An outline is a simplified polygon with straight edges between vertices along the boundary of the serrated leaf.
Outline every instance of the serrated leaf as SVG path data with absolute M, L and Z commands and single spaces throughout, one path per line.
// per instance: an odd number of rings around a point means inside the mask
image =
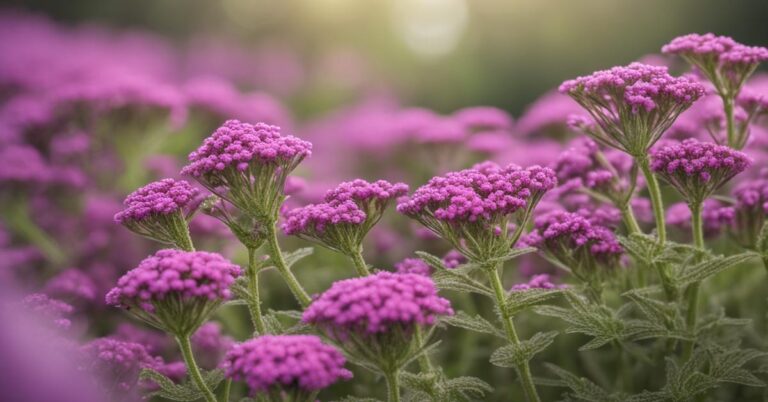
M 462 311 L 458 311 L 455 315 L 441 318 L 441 321 L 449 325 L 477 332 L 494 335 L 506 339 L 505 335 L 491 323 L 479 315 L 471 316 Z
M 493 387 L 479 378 L 466 376 L 449 379 L 450 380 L 445 381 L 444 386 L 448 391 L 456 391 L 469 393 L 474 395 L 477 397 L 481 397 L 493 391 Z
M 314 247 L 304 247 L 306 248 L 301 248 L 288 253 L 284 254 L 284 260 L 287 267 L 290 268 L 299 261 L 307 256 L 312 255 L 314 251 Z
M 204 397 L 203 393 L 198 389 L 196 385 L 190 382 L 181 384 L 177 384 L 167 377 L 153 369 L 145 368 L 140 371 L 139 380 L 150 381 L 155 383 L 159 386 L 159 390 L 151 393 L 152 396 L 156 396 L 176 401 L 195 401 Z M 210 389 L 214 390 L 224 378 L 224 372 L 221 370 L 213 370 L 209 371 L 203 371 L 203 379 Z
M 753 258 L 755 254 L 746 252 L 726 257 L 719 256 L 710 258 L 691 267 L 687 267 L 682 272 L 678 272 L 673 279 L 678 287 L 683 287 L 698 282 L 702 281 L 727 269 L 749 260 Z
M 626 398 L 612 395 L 591 381 L 585 378 L 576 376 L 568 371 L 550 363 L 545 363 L 546 367 L 561 379 L 563 385 L 571 390 L 571 397 L 579 401 L 592 402 L 615 402 L 622 401 Z
M 511 249 L 506 255 L 499 257 L 488 260 L 496 264 L 511 260 L 530 253 L 536 252 L 538 250 L 534 247 L 524 247 L 520 248 L 515 248 Z
M 512 344 L 506 345 L 498 349 L 491 355 L 490 362 L 496 366 L 505 367 L 517 367 L 531 360 L 537 354 L 541 352 L 551 345 L 558 333 L 556 330 L 549 332 L 539 332 L 529 339 L 516 344 Z
M 432 278 L 438 289 L 482 294 L 488 297 L 493 297 L 493 293 L 490 288 L 466 275 L 465 275 L 446 270 L 442 271 L 437 271 L 433 273 Z
M 752 349 L 737 349 L 717 354 L 711 360 L 711 364 L 709 374 L 719 382 L 739 383 L 743 385 L 759 387 L 765 386 L 765 383 L 756 377 L 743 367 L 746 363 L 757 358 L 766 356 L 766 353 Z
M 570 291 L 563 292 L 570 305 L 571 309 L 552 306 L 534 306 L 534 311 L 542 315 L 559 318 L 570 324 L 565 333 L 581 333 L 596 338 L 581 347 L 591 349 L 602 346 L 613 340 L 619 341 L 623 339 L 625 326 L 624 321 L 617 316 L 615 312 L 604 306 L 589 303 L 582 297 Z
M 541 304 L 559 296 L 563 292 L 558 289 L 528 289 L 508 292 L 505 304 L 508 314 L 514 315 L 530 307 Z
M 301 311 L 293 310 L 271 310 L 270 308 L 269 312 L 270 314 L 274 314 L 276 316 L 280 316 L 292 319 L 299 321 L 302 319 L 302 313 Z
M 623 248 L 634 258 L 644 265 L 652 265 L 653 261 L 659 252 L 659 249 L 657 241 L 654 237 L 643 234 L 632 234 L 628 236 L 617 236 L 618 239 Z
M 436 270 L 446 270 L 448 269 L 445 265 L 442 259 L 429 253 L 422 251 L 416 251 L 415 254 L 429 266 Z
M 401 372 L 399 377 L 401 384 L 404 388 L 429 394 L 433 393 L 433 390 L 435 382 L 435 376 L 427 373 L 412 373 L 404 371 Z

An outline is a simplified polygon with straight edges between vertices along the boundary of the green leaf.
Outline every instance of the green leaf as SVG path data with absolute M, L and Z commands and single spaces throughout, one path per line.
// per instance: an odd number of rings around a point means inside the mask
M 534 306 L 534 311 L 542 315 L 559 318 L 570 324 L 565 333 L 581 333 L 595 338 L 580 348 L 580 350 L 586 350 L 598 348 L 614 340 L 620 341 L 624 336 L 625 325 L 623 321 L 615 312 L 604 306 L 590 303 L 584 298 L 571 291 L 563 291 L 570 305 L 571 309 L 553 306 Z
M 466 275 L 446 270 L 433 272 L 432 278 L 438 288 L 444 290 L 449 290 L 461 292 L 476 293 L 484 295 L 488 297 L 494 297 L 491 289 L 479 282 Z
M 562 292 L 562 290 L 556 289 L 528 289 L 508 292 L 505 304 L 507 311 L 512 316 L 529 308 L 530 307 L 541 304 L 559 296 Z
M 539 332 L 529 339 L 516 344 L 509 344 L 498 349 L 491 355 L 490 362 L 496 366 L 505 367 L 517 367 L 531 360 L 537 354 L 541 352 L 551 345 L 558 333 L 556 330 L 549 332 Z
M 763 225 L 758 236 L 755 247 L 758 252 L 764 256 L 768 256 L 768 220 Z
M 150 395 L 176 401 L 195 401 L 204 397 L 203 393 L 199 391 L 196 385 L 190 382 L 179 384 L 174 383 L 171 379 L 152 369 L 145 368 L 140 371 L 139 379 L 156 383 L 161 388 Z M 218 385 L 224 378 L 224 372 L 220 370 L 203 371 L 203 379 L 208 386 L 214 391 Z
M 441 318 L 441 321 L 449 325 L 473 331 L 497 336 L 506 339 L 505 335 L 491 323 L 479 315 L 471 316 L 462 311 L 458 311 L 455 315 Z
M 429 253 L 422 251 L 417 251 L 414 253 L 428 265 L 436 270 L 446 270 L 448 269 L 445 265 L 442 259 Z
M 287 267 L 290 268 L 299 261 L 307 256 L 312 255 L 314 251 L 314 247 L 304 247 L 306 248 L 301 248 L 288 253 L 284 253 L 284 260 Z
M 432 394 L 434 391 L 436 377 L 428 373 L 417 373 L 417 374 L 404 371 L 400 373 L 399 378 L 403 387 L 407 389 L 422 392 L 428 394 Z
M 535 252 L 538 250 L 533 247 L 524 247 L 522 248 L 514 248 L 509 251 L 506 255 L 489 260 L 489 262 L 500 263 L 520 257 L 520 256 Z
M 447 391 L 452 393 L 456 392 L 465 393 L 476 398 L 482 398 L 484 395 L 493 391 L 493 387 L 481 379 L 474 377 L 464 376 L 462 377 L 458 377 L 447 380 L 443 385 Z
M 585 378 L 576 376 L 568 371 L 550 363 L 545 363 L 545 366 L 557 376 L 561 381 L 563 386 L 569 388 L 571 392 L 569 396 L 579 401 L 590 402 L 618 402 L 627 399 L 620 395 L 612 395 L 602 388 L 589 380 Z
M 711 364 L 709 374 L 719 382 L 737 383 L 748 386 L 761 387 L 765 386 L 764 382 L 756 377 L 747 370 L 743 368 L 745 364 L 754 359 L 766 356 L 766 353 L 752 349 L 737 349 L 718 354 L 711 359 Z
M 678 287 L 683 287 L 693 283 L 702 281 L 727 269 L 754 258 L 754 253 L 746 252 L 726 257 L 720 256 L 710 258 L 691 267 L 686 267 L 681 273 L 679 269 L 673 279 Z
M 374 398 L 362 397 L 351 396 L 347 396 L 340 399 L 333 401 L 336 402 L 384 402 L 382 401 Z
M 631 256 L 644 265 L 652 265 L 654 260 L 660 251 L 655 237 L 643 234 L 632 234 L 628 236 L 617 236 L 619 241 L 622 246 Z

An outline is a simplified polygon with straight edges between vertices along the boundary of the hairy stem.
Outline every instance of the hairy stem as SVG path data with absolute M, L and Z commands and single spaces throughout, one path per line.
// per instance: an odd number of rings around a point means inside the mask
M 418 360 L 421 371 L 425 373 L 429 373 L 433 371 L 433 368 L 428 354 L 424 353 L 418 358 Z M 424 346 L 424 339 L 422 327 L 417 325 L 414 333 L 414 337 L 417 344 L 420 349 Z
M 647 157 L 642 157 L 637 162 L 641 169 L 645 178 L 652 204 L 655 219 L 658 242 L 662 246 L 666 241 L 666 231 L 662 196 L 658 182 L 655 176 L 651 171 L 649 161 Z
M 735 128 L 734 113 L 734 102 L 733 98 L 727 96 L 723 96 L 722 98 L 724 110 L 725 118 L 726 116 L 727 139 L 728 146 L 736 149 L 740 149 L 741 147 L 736 138 Z
M 509 342 L 516 345 L 520 343 L 512 318 L 505 307 L 506 299 L 506 292 L 504 291 L 500 276 L 496 264 L 485 268 L 490 281 L 493 286 L 496 305 L 501 314 L 502 322 Z M 520 378 L 527 401 L 532 402 L 539 402 L 540 400 L 533 381 L 528 362 L 527 361 L 517 366 L 517 371 Z
M 387 386 L 387 396 L 388 394 L 387 402 L 400 402 L 399 375 L 398 370 L 394 370 L 389 372 L 385 373 L 385 378 Z
M 700 284 L 698 281 L 689 286 L 687 290 L 687 306 L 686 325 L 689 331 L 694 332 L 696 325 L 698 310 L 698 299 Z M 704 250 L 704 242 L 702 218 L 702 203 L 690 203 L 693 242 L 696 248 L 700 250 Z M 685 359 L 690 358 L 696 341 L 687 342 L 684 348 L 683 355 Z
M 178 223 L 179 227 L 177 231 L 179 244 L 176 245 L 182 250 L 191 252 L 195 250 L 194 244 L 190 234 L 188 225 L 186 221 L 182 218 Z
M 248 291 L 248 298 L 247 302 L 249 312 L 254 329 L 256 335 L 262 335 L 266 333 L 266 327 L 263 320 L 261 309 L 261 305 L 259 291 L 258 272 L 256 268 L 256 250 L 249 247 L 248 250 L 248 265 L 247 269 Z
M 628 234 L 634 234 L 641 233 L 641 230 L 635 216 L 629 201 L 620 206 L 621 213 L 622 215 L 622 219 L 626 225 Z
M 311 303 L 311 299 L 307 293 L 300 284 L 289 268 L 286 264 L 279 245 L 276 231 L 275 222 L 268 224 L 266 230 L 268 251 L 270 256 L 271 261 L 281 275 L 295 297 L 302 307 L 306 307 Z
M 214 394 L 204 381 L 202 375 L 193 355 L 188 334 L 183 336 L 178 336 L 176 339 L 179 345 L 184 360 L 191 378 L 197 387 L 203 394 L 204 397 L 207 402 L 217 402 Z
M 30 216 L 27 201 L 23 198 L 11 202 L 3 215 L 6 224 L 10 226 L 12 230 L 36 247 L 49 262 L 58 265 L 64 264 L 67 260 L 67 256 L 54 239 L 35 223 Z
M 370 275 L 370 271 L 362 255 L 362 250 L 360 247 L 358 250 L 350 255 L 349 256 L 353 263 L 358 276 L 362 277 Z
M 230 398 L 230 394 L 232 381 L 231 379 L 226 379 L 224 383 L 224 389 L 221 398 L 221 402 L 228 402 Z

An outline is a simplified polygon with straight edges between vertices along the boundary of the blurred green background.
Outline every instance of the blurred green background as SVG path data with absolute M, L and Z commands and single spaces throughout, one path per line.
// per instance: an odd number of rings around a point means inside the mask
M 440 111 L 450 111 L 468 105 L 489 104 L 507 109 L 516 116 L 536 97 L 566 79 L 598 69 L 629 62 L 647 54 L 658 52 L 661 46 L 675 36 L 691 32 L 711 32 L 732 36 L 738 41 L 755 45 L 768 45 L 768 0 L 369 0 L 85 0 L 71 1 L 49 0 L 6 1 L 11 6 L 43 13 L 66 23 L 97 22 L 120 27 L 143 28 L 180 41 L 193 36 L 211 34 L 233 38 L 247 44 L 268 40 L 288 45 L 309 65 L 330 55 L 351 55 L 367 70 L 362 79 L 384 83 L 408 104 L 430 107 Z M 322 112 L 317 101 L 299 108 L 300 115 Z M 315 84 L 322 87 L 322 77 Z

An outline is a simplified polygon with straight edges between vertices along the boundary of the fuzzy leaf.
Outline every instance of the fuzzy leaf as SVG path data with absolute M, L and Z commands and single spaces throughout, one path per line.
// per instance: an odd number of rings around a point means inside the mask
M 422 251 L 416 251 L 415 254 L 429 266 L 436 270 L 446 270 L 448 269 L 445 265 L 442 259 L 429 253 Z
M 533 247 L 525 247 L 523 248 L 514 248 L 509 251 L 506 255 L 492 259 L 488 262 L 500 263 L 511 260 L 526 254 L 532 253 L 537 251 L 537 249 Z
M 491 323 L 479 315 L 471 316 L 463 311 L 459 311 L 454 315 L 441 318 L 441 321 L 449 325 L 473 331 L 497 336 L 503 338 L 505 338 L 504 334 Z
M 658 244 L 655 238 L 651 236 L 643 234 L 632 234 L 628 236 L 618 236 L 618 239 L 623 248 L 634 258 L 644 265 L 652 265 L 653 261 L 659 253 L 659 249 Z
M 473 396 L 477 398 L 482 398 L 485 394 L 493 391 L 493 387 L 479 378 L 466 376 L 449 379 L 443 383 L 444 388 L 452 393 L 457 392 L 469 394 L 469 396 Z
M 529 339 L 516 344 L 512 344 L 506 345 L 498 349 L 491 355 L 490 362 L 495 365 L 502 367 L 516 367 L 530 360 L 537 354 L 546 349 L 554 340 L 558 333 L 556 330 L 549 332 L 539 332 Z
M 151 393 L 151 396 L 155 396 L 176 401 L 195 401 L 204 397 L 203 393 L 200 391 L 194 383 L 188 382 L 181 384 L 177 384 L 167 377 L 153 369 L 145 368 L 140 372 L 139 380 L 151 381 L 157 384 L 160 388 L 159 390 Z M 214 391 L 225 376 L 222 370 L 203 371 L 203 379 L 208 386 Z
M 315 248 L 311 247 L 304 247 L 306 248 L 301 248 L 288 253 L 284 254 L 284 260 L 287 267 L 290 268 L 299 261 L 304 258 L 313 254 Z
M 746 363 L 757 358 L 766 356 L 766 353 L 752 349 L 735 349 L 737 350 L 728 351 L 717 355 L 712 358 L 709 374 L 720 382 L 736 383 L 748 386 L 762 387 L 766 384 L 756 377 L 743 367 Z
M 625 400 L 624 397 L 612 395 L 594 383 L 585 378 L 577 376 L 553 364 L 545 363 L 546 367 L 562 380 L 562 385 L 570 389 L 571 392 L 569 396 L 575 400 L 587 402 L 617 402 Z
M 510 291 L 507 295 L 505 306 L 510 315 L 514 315 L 526 309 L 535 305 L 541 304 L 558 296 L 562 293 L 562 290 L 556 289 L 527 289 L 529 290 Z
M 431 394 L 435 385 L 435 376 L 427 373 L 412 373 L 404 371 L 400 373 L 399 378 L 403 387 L 407 389 L 425 393 L 427 394 Z
M 446 270 L 442 271 L 436 271 L 431 277 L 439 289 L 456 291 L 461 292 L 468 292 L 481 294 L 489 297 L 493 297 L 492 291 L 485 285 L 469 277 L 469 276 Z
M 682 272 L 678 272 L 674 279 L 678 287 L 684 287 L 693 283 L 702 281 L 716 274 L 753 258 L 755 254 L 746 252 L 726 257 L 721 256 L 713 257 L 691 267 L 685 268 Z
M 622 340 L 624 337 L 625 323 L 618 317 L 616 313 L 604 306 L 589 303 L 582 297 L 570 291 L 563 292 L 570 305 L 571 309 L 552 306 L 540 306 L 534 307 L 534 311 L 542 315 L 559 318 L 570 324 L 565 333 L 581 333 L 596 338 L 582 346 L 582 350 L 598 348 L 613 340 Z

